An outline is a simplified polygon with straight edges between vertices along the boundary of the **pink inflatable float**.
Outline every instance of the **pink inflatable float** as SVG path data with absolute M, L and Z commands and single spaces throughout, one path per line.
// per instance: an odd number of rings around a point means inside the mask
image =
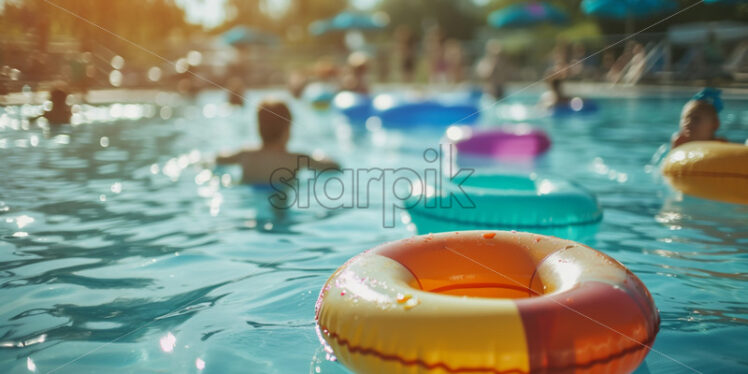
M 500 159 L 511 159 L 515 158 L 526 159 L 533 158 L 547 151 L 550 147 L 550 139 L 544 131 L 524 125 L 502 127 L 498 129 L 465 131 L 454 142 L 459 154 Z

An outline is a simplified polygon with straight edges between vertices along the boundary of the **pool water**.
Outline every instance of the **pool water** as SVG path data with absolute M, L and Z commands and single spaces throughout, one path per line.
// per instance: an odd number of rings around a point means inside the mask
M 326 360 L 314 329 L 314 306 L 320 287 L 337 267 L 353 255 L 383 242 L 413 236 L 413 227 L 398 215 L 396 227 L 382 227 L 388 194 L 372 195 L 368 209 L 326 209 L 324 201 L 280 211 L 269 208 L 267 191 L 236 184 L 236 169 L 213 169 L 209 162 L 215 152 L 257 142 L 251 109 L 233 110 L 221 104 L 226 95 L 213 91 L 168 111 L 150 106 L 111 106 L 99 119 L 49 132 L 15 119 L 34 108 L 8 107 L 0 119 L 0 350 L 2 372 L 21 373 L 176 372 L 345 373 L 341 365 Z M 638 371 L 658 373 L 697 371 L 718 373 L 748 371 L 748 206 L 730 205 L 681 196 L 665 187 L 651 159 L 660 145 L 668 141 L 687 96 L 663 93 L 598 99 L 599 114 L 564 118 L 535 118 L 532 122 L 549 133 L 554 143 L 548 154 L 537 162 L 501 166 L 506 169 L 569 178 L 595 192 L 604 210 L 604 219 L 589 244 L 621 261 L 642 279 L 652 293 L 663 320 L 654 348 Z M 317 154 L 326 153 L 351 168 L 425 168 L 424 150 L 438 145 L 444 129 L 414 129 L 409 132 L 351 129 L 337 116 L 315 112 L 296 102 L 292 149 Z M 738 143 L 748 138 L 748 100 L 735 96 L 726 101 L 721 134 Z M 533 103 L 538 95 L 524 94 L 485 112 L 484 123 L 500 123 L 496 113 L 515 113 L 517 121 L 525 116 L 521 104 Z M 248 92 L 250 101 L 256 102 L 264 92 Z M 361 185 L 341 192 L 359 193 Z

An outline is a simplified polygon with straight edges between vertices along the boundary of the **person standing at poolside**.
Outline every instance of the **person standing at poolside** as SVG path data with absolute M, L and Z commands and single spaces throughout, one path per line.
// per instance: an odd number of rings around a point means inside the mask
M 448 39 L 445 43 L 445 48 L 444 55 L 446 66 L 446 71 L 447 81 L 452 84 L 456 84 L 461 83 L 464 79 L 464 69 L 465 57 L 461 42 L 456 39 Z
M 401 74 L 402 82 L 409 83 L 413 81 L 416 65 L 417 45 L 418 43 L 415 36 L 411 30 L 407 25 L 400 25 L 395 32 L 395 38 L 397 42 L 397 49 Z
M 244 83 L 241 77 L 233 77 L 228 80 L 227 87 L 227 100 L 229 104 L 236 107 L 240 107 L 244 106 L 245 102 L 244 93 Z
M 447 62 L 445 58 L 445 49 L 446 37 L 440 26 L 434 24 L 428 31 L 426 37 L 426 46 L 429 65 L 429 81 L 432 83 L 442 84 L 447 82 Z
M 369 94 L 369 85 L 367 79 L 367 75 L 369 62 L 369 58 L 362 52 L 354 52 L 349 55 L 346 68 L 343 72 L 340 85 L 342 90 L 350 91 L 365 94 Z
M 331 160 L 325 159 L 315 159 L 306 155 L 287 151 L 287 145 L 289 140 L 292 121 L 290 111 L 286 104 L 276 99 L 268 98 L 261 102 L 257 111 L 257 117 L 259 133 L 262 140 L 262 146 L 257 149 L 243 149 L 235 152 L 218 155 L 215 162 L 220 165 L 239 164 L 242 168 L 242 183 L 263 185 L 270 184 L 272 173 L 279 169 L 295 170 L 299 164 L 299 159 L 304 157 L 309 160 L 308 167 L 314 170 L 339 169 L 338 164 Z
M 480 80 L 484 82 L 484 92 L 496 99 L 501 99 L 504 95 L 504 87 L 508 73 L 507 74 L 508 65 L 503 56 L 501 44 L 496 40 L 489 40 L 485 46 L 485 54 L 478 63 L 476 67 L 476 74 Z

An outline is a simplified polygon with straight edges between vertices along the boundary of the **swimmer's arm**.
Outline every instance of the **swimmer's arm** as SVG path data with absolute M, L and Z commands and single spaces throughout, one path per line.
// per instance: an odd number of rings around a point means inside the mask
M 309 156 L 297 154 L 296 157 L 303 157 L 308 159 L 308 168 L 314 170 L 320 171 L 328 169 L 340 169 L 340 165 L 331 159 L 324 157 L 317 159 L 315 159 Z
M 334 161 L 329 159 L 324 159 L 318 160 L 310 159 L 310 163 L 309 165 L 310 169 L 319 171 L 329 169 L 333 169 L 340 170 L 340 165 Z
M 233 153 L 223 153 L 218 155 L 215 159 L 215 163 L 218 165 L 236 164 L 241 163 L 245 151 L 240 151 Z
M 306 168 L 311 170 L 320 171 L 330 169 L 339 170 L 341 166 L 336 162 L 332 160 L 325 157 L 319 159 L 315 159 L 310 156 L 305 154 L 295 153 L 291 153 L 290 155 L 295 158 L 300 168 Z

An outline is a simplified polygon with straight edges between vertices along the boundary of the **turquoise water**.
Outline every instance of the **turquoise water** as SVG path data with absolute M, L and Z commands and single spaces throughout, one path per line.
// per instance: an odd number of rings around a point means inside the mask
M 372 196 L 369 209 L 328 209 L 314 200 L 308 209 L 270 210 L 264 191 L 236 185 L 236 169 L 215 171 L 205 162 L 217 151 L 256 142 L 251 110 L 235 111 L 220 104 L 224 94 L 208 93 L 172 111 L 150 106 L 115 106 L 82 110 L 94 119 L 50 132 L 14 119 L 38 109 L 9 107 L 0 119 L 0 304 L 0 368 L 11 373 L 177 372 L 342 373 L 340 365 L 325 360 L 314 330 L 313 312 L 317 293 L 329 275 L 348 258 L 381 242 L 412 236 L 412 228 L 398 218 L 395 228 L 382 228 L 382 207 L 388 196 Z M 604 218 L 591 245 L 624 263 L 641 278 L 652 293 L 662 316 L 661 330 L 641 372 L 663 373 L 688 371 L 684 365 L 706 373 L 748 371 L 748 305 L 748 207 L 682 197 L 663 186 L 649 160 L 674 129 L 685 96 L 660 94 L 647 97 L 599 98 L 599 115 L 532 121 L 549 132 L 554 142 L 548 155 L 534 164 L 513 165 L 509 168 L 571 178 L 596 193 L 604 209 Z M 422 129 L 415 134 L 378 131 L 352 131 L 341 118 L 313 112 L 298 102 L 292 108 L 297 119 L 291 148 L 311 153 L 328 153 L 348 167 L 424 167 L 423 151 L 438 144 L 442 131 Z M 748 101 L 734 99 L 726 102 L 721 133 L 733 141 L 748 139 Z M 486 122 L 499 123 L 496 113 L 524 115 L 513 103 L 531 103 L 538 97 L 527 94 L 486 113 Z M 262 93 L 249 92 L 250 100 L 257 100 Z

